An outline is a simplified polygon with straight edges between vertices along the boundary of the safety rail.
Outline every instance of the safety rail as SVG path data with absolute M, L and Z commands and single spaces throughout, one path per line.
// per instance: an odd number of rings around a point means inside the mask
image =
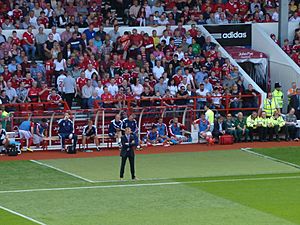
M 157 107 L 165 107 L 170 108 L 178 106 L 179 102 L 177 101 L 186 101 L 186 103 L 180 105 L 185 105 L 193 108 L 194 111 L 201 109 L 205 106 L 199 107 L 201 100 L 205 99 L 205 101 L 208 105 L 212 105 L 212 108 L 218 111 L 228 114 L 229 112 L 241 110 L 244 111 L 250 111 L 257 110 L 260 105 L 261 105 L 262 101 L 261 95 L 257 94 L 256 96 L 252 95 L 229 95 L 211 96 L 213 95 L 205 96 L 196 96 L 169 98 L 158 98 L 154 96 L 152 97 L 142 99 L 132 98 L 128 98 L 120 100 L 111 100 L 107 101 L 97 100 L 94 101 L 94 109 L 108 109 L 114 107 L 106 107 L 108 106 L 116 105 L 119 106 L 119 105 L 123 106 L 117 109 L 123 110 L 125 109 L 131 112 L 138 107 L 146 108 Z M 242 105 L 247 98 L 251 98 L 252 107 L 250 107 L 245 104 L 241 107 L 232 107 L 238 105 Z M 221 99 L 220 103 L 220 108 L 214 106 L 212 99 Z M 145 106 L 146 101 L 149 105 Z
M 87 119 L 92 119 L 97 128 L 98 136 L 102 147 L 106 147 L 109 143 L 116 146 L 115 140 L 111 140 L 108 136 L 108 128 L 110 121 L 114 119 L 115 115 L 119 113 L 124 117 L 132 113 L 135 115 L 138 127 L 138 135 L 141 140 L 148 130 L 151 129 L 152 125 L 157 122 L 158 118 L 163 118 L 164 124 L 165 122 L 168 126 L 171 119 L 175 116 L 179 118 L 179 121 L 187 127 L 191 127 L 191 125 L 195 119 L 199 118 L 199 114 L 203 112 L 203 108 L 198 105 L 197 100 L 205 98 L 200 96 L 186 98 L 189 100 L 194 100 L 185 105 L 153 106 L 132 106 L 130 103 L 127 107 L 119 108 L 102 108 L 74 110 L 66 110 L 70 113 L 74 126 L 74 130 L 76 134 L 81 135 L 84 127 L 87 123 Z M 11 112 L 11 124 L 7 130 L 8 131 L 16 131 L 20 123 L 25 120 L 30 119 L 34 122 L 39 122 L 42 118 L 46 118 L 48 120 L 49 128 L 48 135 L 46 139 L 49 149 L 59 149 L 58 126 L 58 121 L 64 117 L 65 110 L 56 110 L 52 111 L 46 111 L 42 114 L 35 114 L 34 110 L 28 115 Z M 254 110 L 258 110 L 258 108 L 230 108 L 230 100 L 239 96 L 222 96 L 224 104 L 224 109 L 213 109 L 215 113 L 224 114 L 235 111 L 249 112 Z M 251 95 L 242 95 L 242 99 L 246 97 L 254 97 Z M 260 105 L 260 97 L 258 94 L 257 105 Z M 135 99 L 127 99 L 128 102 L 135 101 Z M 180 100 L 180 98 L 172 98 L 172 100 Z M 162 101 L 169 100 L 168 98 L 164 98 Z
M 65 110 L 70 110 L 69 106 L 68 105 L 65 101 L 60 101 L 59 103 L 49 102 L 30 102 L 20 103 L 4 104 L 0 105 L 5 107 L 5 109 L 10 109 L 10 111 L 17 113 L 26 113 L 36 111 L 46 111 L 51 110 L 49 111 L 58 110 L 62 105 L 64 111 Z

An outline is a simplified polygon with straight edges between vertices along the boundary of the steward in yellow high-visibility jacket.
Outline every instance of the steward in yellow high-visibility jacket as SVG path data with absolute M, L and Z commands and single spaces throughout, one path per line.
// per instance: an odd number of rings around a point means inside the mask
M 257 129 L 259 136 L 259 141 L 265 142 L 266 140 L 267 129 L 268 123 L 268 118 L 266 116 L 266 112 L 263 111 L 261 114 L 261 116 L 257 118 Z
M 271 140 L 272 142 L 274 133 L 275 133 L 276 137 L 276 141 L 280 141 L 279 137 L 279 133 L 281 129 L 281 128 L 285 126 L 285 122 L 282 116 L 277 112 L 276 111 L 273 117 L 269 118 L 269 122 L 268 126 L 269 128 L 268 130 L 270 142 Z
M 280 83 L 276 82 L 275 85 L 275 89 L 272 93 L 273 97 L 278 105 L 278 107 L 281 111 L 283 107 L 283 92 L 281 91 L 281 87 Z
M 277 103 L 275 98 L 273 97 L 271 92 L 269 92 L 267 97 L 263 102 L 263 111 L 267 114 L 265 115 L 269 118 L 274 115 L 275 112 L 278 111 L 279 107 Z
M 258 122 L 257 112 L 253 111 L 251 115 L 247 117 L 246 122 L 247 127 L 249 131 L 249 133 L 250 141 L 253 142 L 253 134 L 257 129 L 257 120 Z

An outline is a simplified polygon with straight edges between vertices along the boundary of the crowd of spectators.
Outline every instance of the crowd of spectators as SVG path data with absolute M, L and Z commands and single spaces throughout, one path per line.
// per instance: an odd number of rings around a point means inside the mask
M 197 24 L 210 23 L 220 23 L 222 19 L 232 23 L 248 21 L 258 14 L 261 21 L 254 19 L 256 23 L 263 21 L 271 11 L 273 20 L 279 7 L 277 1 L 204 1 L 153 1 L 111 2 L 111 8 L 107 2 L 95 1 L 52 1 L 35 2 L 31 1 L 1 1 L 0 6 L 0 100 L 2 104 L 32 102 L 45 102 L 50 101 L 57 104 L 65 99 L 71 109 L 75 100 L 83 108 L 93 108 L 99 100 L 101 107 L 125 107 L 127 99 L 135 99 L 131 103 L 142 106 L 161 105 L 183 105 L 195 103 L 188 97 L 203 96 L 197 100 L 197 107 L 202 108 L 207 104 L 216 109 L 248 107 L 253 108 L 257 107 L 257 93 L 251 85 L 244 87 L 238 68 L 232 65 L 228 59 L 222 57 L 216 45 L 197 28 Z M 166 27 L 161 36 L 154 29 L 151 33 L 139 32 L 135 29 L 120 34 L 117 15 L 122 17 L 125 23 L 132 25 L 160 25 Z M 298 10 L 298 1 L 290 1 L 291 15 Z M 107 34 L 103 28 L 108 24 L 114 27 Z M 11 30 L 11 35 L 7 36 L 2 34 L 2 30 Z M 20 39 L 18 33 L 20 28 L 26 30 Z M 45 34 L 44 28 L 52 29 L 49 35 Z M 183 28 L 184 23 L 190 25 L 190 29 Z M 241 94 L 251 95 L 243 100 Z M 64 32 L 58 32 L 56 28 L 63 28 Z M 170 25 L 178 25 L 173 31 Z M 79 32 L 79 28 L 83 28 L 84 32 Z M 34 28 L 39 31 L 34 35 Z
M 195 24 L 221 24 L 251 22 L 277 22 L 279 18 L 279 0 L 177 0 L 166 0 L 162 1 L 158 0 L 147 0 L 143 1 L 137 0 L 114 0 L 110 1 L 94 0 L 90 1 L 82 0 L 70 0 L 66 1 L 48 0 L 35 1 L 23 0 L 9 0 L 0 2 L 0 26 L 4 29 L 27 29 L 30 25 L 37 29 L 40 27 L 48 28 L 55 27 L 65 28 L 68 24 L 71 27 L 87 28 L 90 23 L 97 27 L 101 24 L 105 26 L 112 26 L 121 22 L 127 25 L 153 26 L 170 24 L 175 25 L 181 22 L 188 25 Z M 300 21 L 299 12 L 300 14 L 299 0 L 289 0 L 289 11 L 290 21 Z
M 290 41 L 288 39 L 284 40 L 284 45 L 282 47 L 283 51 L 290 56 L 297 65 L 300 66 L 300 28 L 296 28 L 294 38 L 291 44 Z
M 146 106 L 163 104 L 168 105 L 185 105 L 193 102 L 187 97 L 202 96 L 197 102 L 200 109 L 207 103 L 218 110 L 224 108 L 257 107 L 256 93 L 250 84 L 246 91 L 238 67 L 233 66 L 227 58 L 223 58 L 216 44 L 212 42 L 209 36 L 204 37 L 199 29 L 193 23 L 187 31 L 180 22 L 176 29 L 172 30 L 167 24 L 162 36 L 158 36 L 156 30 L 149 34 L 142 31 L 138 33 L 136 29 L 125 31 L 123 35 L 118 31 L 119 26 L 115 25 L 113 30 L 106 34 L 101 25 L 97 33 L 92 25 L 81 33 L 77 31 L 71 32 L 69 27 L 59 34 L 53 26 L 48 37 L 43 32 L 43 28 L 40 28 L 38 34 L 32 35 L 32 27 L 28 27 L 21 40 L 12 31 L 12 36 L 7 38 L 2 35 L 3 39 L 2 46 L 3 57 L 0 61 L 0 87 L 2 95 L 7 97 L 0 99 L 3 103 L 59 101 L 64 98 L 71 109 L 75 98 L 79 102 L 82 108 L 93 108 L 98 100 L 102 100 L 101 107 L 124 107 L 126 99 L 136 99 L 131 103 Z M 241 94 L 250 94 L 252 98 L 242 99 Z M 234 96 L 229 102 L 224 100 L 226 96 Z M 44 42 L 37 43 L 41 36 L 45 36 Z M 168 99 L 162 102 L 156 100 L 164 97 Z M 39 63 L 34 59 L 43 59 Z M 174 101 L 170 98 L 181 98 Z

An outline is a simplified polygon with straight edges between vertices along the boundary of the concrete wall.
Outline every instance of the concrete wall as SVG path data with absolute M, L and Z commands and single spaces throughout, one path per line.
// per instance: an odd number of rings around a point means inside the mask
M 263 52 L 269 57 L 270 64 L 271 86 L 273 91 L 275 82 L 280 82 L 285 95 L 285 102 L 287 102 L 287 98 L 286 94 L 287 90 L 291 87 L 291 82 L 296 81 L 298 86 L 300 86 L 300 69 L 298 65 L 270 38 L 269 33 L 270 32 L 274 33 L 270 25 L 265 26 L 261 26 L 258 24 L 252 26 L 252 49 Z M 261 29 L 266 27 L 270 29 Z

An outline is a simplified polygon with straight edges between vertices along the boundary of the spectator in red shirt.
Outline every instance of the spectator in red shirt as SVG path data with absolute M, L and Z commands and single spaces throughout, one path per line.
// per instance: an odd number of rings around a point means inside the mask
M 34 80 L 35 79 L 31 78 L 31 74 L 30 73 L 26 73 L 26 76 L 24 80 L 23 81 L 25 84 L 25 88 L 29 89 L 30 88 L 32 87 L 32 82 L 33 84 Z
M 28 96 L 30 102 L 39 102 L 39 93 L 40 91 L 38 87 L 37 89 L 37 82 L 34 81 L 32 84 L 32 86 L 30 89 L 29 87 Z
M 39 95 L 41 102 L 45 102 L 48 101 L 48 97 L 50 94 L 50 92 L 52 89 L 48 87 L 46 82 L 44 80 L 41 84 L 41 89 L 39 93 Z
M 34 36 L 32 32 L 32 26 L 29 26 L 26 32 L 23 33 L 23 43 L 22 45 L 25 51 L 27 56 L 29 57 L 29 54 L 31 50 L 31 59 L 32 61 L 35 57 L 36 49 L 35 44 L 35 40 Z
M 103 108 L 109 108 L 113 107 L 112 103 L 113 103 L 114 98 L 110 92 L 109 93 L 108 88 L 106 85 L 103 90 L 105 92 L 101 95 L 101 99 L 103 102 Z

